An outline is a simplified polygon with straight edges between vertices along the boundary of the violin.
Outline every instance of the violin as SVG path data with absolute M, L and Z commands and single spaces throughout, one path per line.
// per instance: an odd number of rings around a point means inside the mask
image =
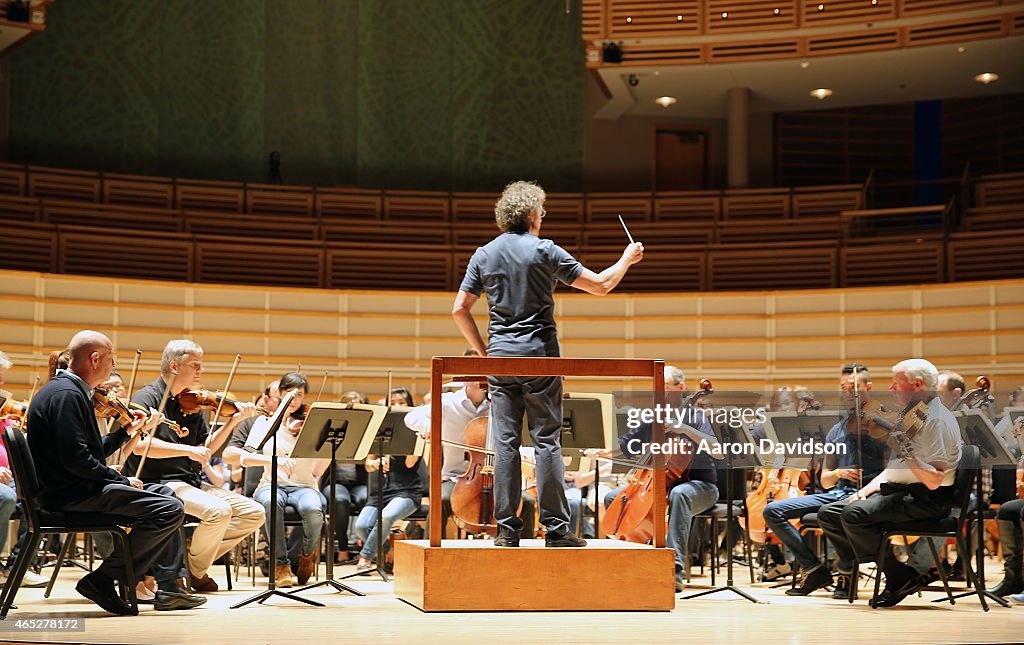
M 215 411 L 220 405 L 220 416 L 229 418 L 240 411 L 239 402 L 227 397 L 223 392 L 213 392 L 207 389 L 197 388 L 184 390 L 177 395 L 176 399 L 183 413 L 187 415 L 198 413 L 202 410 L 208 410 Z M 260 406 L 256 406 L 257 412 L 264 416 L 271 416 L 270 412 Z
M 859 428 L 856 422 L 856 415 L 852 409 L 847 424 L 847 431 L 851 434 L 867 435 L 876 442 L 884 442 L 899 420 L 901 415 L 896 411 L 887 409 L 881 402 L 871 400 L 862 405 L 861 412 L 861 420 Z
M 104 388 L 97 387 L 94 391 L 93 399 L 94 409 L 97 417 L 113 419 L 126 427 L 136 422 L 133 411 L 137 410 L 146 413 L 145 409 L 136 404 L 128 405 Z M 180 438 L 188 436 L 189 430 L 170 420 L 162 422 Z
M 28 401 L 19 401 L 12 399 L 7 399 L 0 408 L 0 418 L 20 420 L 24 420 L 28 407 Z
M 655 493 L 665 495 L 687 471 L 693 458 L 692 451 L 680 451 L 682 454 L 673 454 L 666 461 L 666 491 L 653 491 L 654 471 L 649 465 L 654 455 L 649 452 L 640 460 L 637 468 L 632 469 L 627 476 L 629 483 L 613 501 L 604 514 L 602 521 L 602 528 L 607 535 L 631 542 L 645 543 L 653 538 L 654 532 L 653 506 Z M 712 382 L 703 378 L 700 382 L 700 389 L 685 400 L 679 407 L 685 409 L 694 405 L 700 398 L 713 394 Z

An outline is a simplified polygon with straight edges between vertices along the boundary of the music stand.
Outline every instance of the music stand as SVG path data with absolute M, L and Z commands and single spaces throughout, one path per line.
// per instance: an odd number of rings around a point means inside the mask
M 976 501 L 976 526 L 975 573 L 974 577 L 975 591 L 965 592 L 953 596 L 954 599 L 977 595 L 981 595 L 981 601 L 984 608 L 984 598 L 988 598 L 1006 607 L 1010 606 L 1006 600 L 986 590 L 984 575 L 985 525 L 984 509 L 989 505 L 983 497 L 982 469 L 1010 465 L 1017 463 L 1002 437 L 996 432 L 989 418 L 976 409 L 960 410 L 953 413 L 958 423 L 962 438 L 965 444 L 978 446 L 980 454 L 980 461 L 976 479 L 975 491 Z
M 376 406 L 387 412 L 371 438 L 371 443 L 376 443 L 376 454 L 379 460 L 386 456 L 419 456 L 423 454 L 425 444 L 421 437 L 406 426 L 404 418 L 413 408 Z M 383 497 L 384 479 L 383 466 L 377 468 L 375 497 L 376 501 L 377 516 L 376 525 L 377 551 L 375 572 L 386 582 L 391 581 L 384 568 L 385 555 L 383 548 Z M 339 578 L 343 580 L 362 575 L 368 572 L 356 572 Z
M 595 536 L 599 530 L 600 520 L 600 506 L 602 502 L 598 497 L 600 478 L 600 461 L 583 456 L 585 450 L 595 448 L 611 450 L 613 445 L 613 430 L 615 419 L 614 395 L 604 393 L 577 393 L 569 392 L 564 394 L 563 405 L 563 419 L 561 433 L 561 443 L 564 457 L 568 459 L 566 470 L 583 471 L 593 468 L 594 473 L 595 515 Z M 582 533 L 587 497 L 581 490 L 580 517 L 578 532 Z M 530 437 L 527 431 L 524 435 L 524 442 Z
M 725 445 L 725 455 L 727 477 L 726 482 L 726 536 L 731 530 L 734 519 L 734 496 L 732 471 L 734 467 L 733 450 L 728 448 L 732 445 L 742 445 L 750 447 L 742 450 L 741 456 L 750 463 L 759 466 L 763 465 L 757 443 L 747 427 L 742 425 L 743 431 L 742 438 L 738 440 L 736 430 L 726 423 L 713 428 L 717 432 L 723 432 L 718 437 L 719 441 Z M 759 601 L 734 585 L 732 548 L 729 547 L 726 565 L 727 571 L 726 585 L 702 591 L 680 598 L 684 600 L 696 598 L 724 591 L 730 591 L 756 604 L 768 604 L 763 601 Z
M 251 434 L 245 448 L 253 452 L 262 453 L 264 446 L 270 440 L 272 444 L 270 472 L 271 496 L 271 513 L 268 519 L 267 530 L 269 546 L 268 579 L 268 589 L 231 606 L 232 609 L 242 607 L 253 602 L 261 604 L 270 598 L 277 596 L 321 607 L 326 606 L 321 603 L 298 596 L 292 593 L 282 592 L 276 588 L 276 552 L 275 533 L 276 529 L 278 478 L 277 434 L 289 407 L 298 389 L 293 389 L 284 397 L 264 433 L 257 432 L 258 438 L 254 438 Z
M 375 406 L 356 404 L 318 402 L 311 405 L 302 429 L 290 454 L 292 458 L 330 459 L 330 496 L 327 507 L 328 536 L 333 539 L 336 523 L 334 511 L 335 505 L 336 468 L 339 458 L 346 461 L 365 460 L 379 429 L 384 421 L 387 410 L 386 406 Z M 328 553 L 326 579 L 298 588 L 298 592 L 326 585 L 339 592 L 346 591 L 362 597 L 366 594 L 334 580 L 334 554 Z

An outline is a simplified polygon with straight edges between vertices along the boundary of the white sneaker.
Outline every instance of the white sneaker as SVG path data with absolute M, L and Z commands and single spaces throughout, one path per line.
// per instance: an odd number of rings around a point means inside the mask
M 45 576 L 35 573 L 34 571 L 28 570 L 24 575 L 21 583 L 21 587 L 26 588 L 39 588 L 47 586 L 49 582 L 49 578 Z
M 772 581 L 792 573 L 792 566 L 788 563 L 780 564 L 774 563 L 764 570 L 761 577 L 761 581 L 765 582 Z

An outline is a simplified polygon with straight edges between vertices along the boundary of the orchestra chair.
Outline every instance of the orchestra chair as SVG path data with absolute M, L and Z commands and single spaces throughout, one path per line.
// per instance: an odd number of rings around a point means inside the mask
M 27 526 L 27 542 L 20 551 L 0 597 L 0 619 L 5 619 L 12 606 L 18 589 L 33 557 L 45 535 L 67 535 L 66 541 L 70 543 L 76 533 L 107 533 L 120 542 L 124 554 L 126 573 L 124 579 L 119 581 L 121 597 L 131 607 L 137 607 L 133 559 L 126 529 L 130 527 L 132 520 L 125 516 L 95 513 L 45 511 L 40 508 L 38 479 L 26 437 L 20 430 L 9 427 L 3 431 L 4 444 L 8 450 L 11 469 L 13 473 L 24 522 Z
M 961 460 L 958 465 L 954 485 L 954 505 L 948 517 L 938 520 L 914 521 L 888 523 L 882 525 L 882 537 L 881 546 L 877 555 L 877 574 L 875 578 L 874 593 L 869 604 L 872 608 L 880 590 L 881 574 L 887 557 L 891 557 L 889 539 L 896 536 L 913 536 L 956 540 L 957 552 L 965 555 L 965 572 L 969 582 L 973 580 L 974 575 L 967 557 L 970 552 L 970 540 L 967 532 L 968 522 L 971 515 L 971 503 L 972 483 L 976 480 L 980 465 L 980 452 L 977 446 L 963 444 Z M 929 539 L 928 543 L 950 604 L 956 603 L 949 589 L 945 573 L 933 543 Z M 851 591 L 848 600 L 852 603 L 856 595 L 856 586 L 851 584 Z M 977 591 L 983 606 L 987 612 L 987 605 L 982 591 Z M 854 565 L 856 571 L 859 563 L 855 560 Z
M 748 516 L 745 502 L 746 494 L 746 470 L 738 468 L 730 469 L 721 467 L 717 469 L 718 477 L 719 501 L 708 510 L 694 516 L 694 529 L 698 521 L 707 522 L 706 538 L 702 543 L 700 549 L 701 569 L 703 573 L 703 555 L 706 544 L 712 556 L 711 571 L 711 586 L 715 585 L 716 573 L 720 565 L 721 546 L 718 541 L 720 525 L 728 521 L 727 490 L 724 477 L 733 476 L 733 520 L 738 524 L 742 518 L 742 529 L 743 547 L 749 574 L 750 584 L 754 584 L 754 572 Z M 726 545 L 729 550 L 728 557 L 732 557 L 732 545 L 729 536 L 730 527 L 726 527 Z M 689 581 L 689 563 L 687 563 L 686 572 Z

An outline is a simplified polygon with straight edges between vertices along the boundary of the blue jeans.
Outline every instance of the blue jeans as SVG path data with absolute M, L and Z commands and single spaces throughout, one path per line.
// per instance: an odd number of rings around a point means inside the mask
M 7 485 L 0 484 L 0 552 L 5 548 L 8 536 L 8 524 L 17 504 L 17 497 L 13 480 Z
M 583 503 L 581 492 L 579 488 L 574 487 L 565 489 L 566 498 L 569 505 L 570 512 L 569 533 L 577 534 L 582 515 Z
M 715 484 L 699 480 L 693 480 L 678 484 L 669 492 L 669 515 L 667 545 L 674 549 L 676 566 L 686 569 L 689 563 L 687 556 L 689 538 L 693 517 L 713 507 L 718 502 L 719 490 Z
M 797 519 L 809 513 L 817 512 L 823 505 L 845 499 L 853 493 L 854 489 L 842 488 L 823 493 L 775 501 L 768 504 L 762 512 L 766 524 L 786 547 L 790 550 L 806 573 L 817 568 L 822 564 L 802 539 L 798 531 L 788 520 Z
M 361 557 L 369 560 L 375 557 L 377 546 L 377 507 L 369 504 L 362 509 L 356 520 L 354 528 L 356 535 L 365 542 L 360 552 Z M 382 513 L 382 527 L 385 534 L 389 534 L 394 524 L 415 512 L 419 506 L 412 500 L 404 497 L 396 497 L 389 501 L 385 506 Z
M 284 516 L 286 506 L 292 506 L 301 517 L 303 526 L 302 553 L 309 554 L 313 553 L 319 540 L 324 521 L 324 508 L 326 503 L 319 490 L 301 486 L 278 486 L 277 495 L 276 524 L 274 531 L 276 566 L 282 566 L 290 564 L 285 537 Z M 265 485 L 257 489 L 252 497 L 265 508 L 268 523 L 271 515 L 271 486 Z M 266 535 L 267 521 L 263 527 Z

